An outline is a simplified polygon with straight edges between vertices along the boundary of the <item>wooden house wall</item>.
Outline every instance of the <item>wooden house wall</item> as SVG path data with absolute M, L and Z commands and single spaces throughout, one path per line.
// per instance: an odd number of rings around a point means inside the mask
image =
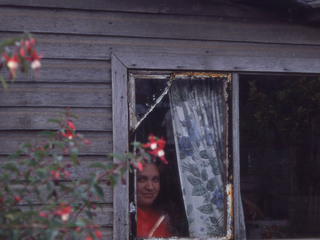
M 83 170 L 75 171 L 73 176 L 87 176 L 87 166 L 91 161 L 106 161 L 106 154 L 112 151 L 111 53 L 119 51 L 132 53 L 141 52 L 156 53 L 165 58 L 169 54 L 182 54 L 201 58 L 209 56 L 220 58 L 216 63 L 217 70 L 224 70 L 240 72 L 253 71 L 316 73 L 314 65 L 319 64 L 320 48 L 320 30 L 315 28 L 278 20 L 274 13 L 262 13 L 258 10 L 235 4 L 223 4 L 223 1 L 173 1 L 168 0 L 159 2 L 153 1 L 83 0 L 73 1 L 58 0 L 54 1 L 44 0 L 1 0 L 0 5 L 0 41 L 9 38 L 19 36 L 25 31 L 35 34 L 38 44 L 38 52 L 45 53 L 39 79 L 31 73 L 27 76 L 19 75 L 15 83 L 9 85 L 9 92 L 0 92 L 0 161 L 4 162 L 7 155 L 16 150 L 21 142 L 29 141 L 41 130 L 55 128 L 45 121 L 49 118 L 56 117 L 58 112 L 68 107 L 81 118 L 74 123 L 78 130 L 87 136 L 93 144 L 81 150 L 81 159 L 84 165 Z M 105 211 L 99 214 L 100 224 L 104 226 L 105 239 L 112 239 L 112 189 L 107 189 L 106 193 L 107 197 L 104 206 Z M 255 58 L 269 63 L 265 68 L 261 64 L 255 68 Z M 183 68 L 183 63 L 172 62 L 173 68 Z M 292 62 L 289 67 L 283 68 L 281 63 Z M 278 59 L 271 69 L 269 62 Z M 305 61 L 293 61 L 296 57 Z

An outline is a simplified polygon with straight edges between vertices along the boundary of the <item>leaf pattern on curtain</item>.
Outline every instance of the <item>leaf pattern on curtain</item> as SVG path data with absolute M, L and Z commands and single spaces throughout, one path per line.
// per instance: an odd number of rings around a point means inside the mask
M 180 179 L 189 226 L 190 237 L 197 237 L 201 238 L 212 237 L 222 237 L 226 235 L 225 218 L 224 193 L 225 187 L 223 174 L 224 172 L 223 166 L 224 146 L 223 138 L 224 130 L 224 113 L 226 112 L 224 108 L 224 85 L 226 78 L 220 78 L 202 79 L 179 79 L 179 81 L 174 81 L 169 93 L 170 97 L 170 103 L 174 132 Z

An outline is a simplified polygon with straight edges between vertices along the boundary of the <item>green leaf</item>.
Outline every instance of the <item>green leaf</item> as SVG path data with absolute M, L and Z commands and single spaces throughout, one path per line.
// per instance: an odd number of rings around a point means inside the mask
M 187 216 L 191 216 L 190 215 L 193 210 L 193 205 L 192 204 L 188 204 L 187 207 Z
M 95 168 L 108 169 L 108 166 L 104 164 L 99 162 L 96 162 L 89 165 L 90 168 Z
M 85 212 L 86 214 L 89 218 L 90 219 L 94 218 L 93 217 L 93 215 L 91 211 L 88 210 Z
M 192 175 L 188 175 L 187 178 L 187 179 L 190 183 L 191 185 L 196 186 L 201 185 L 203 184 L 201 180 L 198 178 Z
M 92 189 L 92 193 L 96 196 L 101 200 L 104 200 L 104 193 L 102 187 L 97 184 L 93 185 Z
M 47 170 L 46 170 L 42 168 L 38 168 L 40 169 L 36 169 L 35 172 L 39 177 L 39 178 L 43 179 L 47 177 L 48 175 Z
M 205 159 L 209 159 L 209 157 L 206 150 L 202 150 L 199 154 L 201 158 Z
M 46 184 L 47 190 L 49 195 L 53 192 L 54 188 L 54 184 L 53 181 L 48 181 Z
M 54 131 L 44 130 L 46 131 L 42 131 L 38 134 L 41 136 L 52 137 L 57 133 Z
M 215 157 L 209 159 L 210 164 L 212 167 L 212 169 L 215 175 L 221 175 L 221 173 L 220 169 L 218 165 L 218 159 Z
M 61 162 L 63 160 L 63 156 L 62 155 L 58 155 L 55 153 L 53 153 L 53 156 L 56 161 Z
M 202 206 L 201 206 L 197 208 L 199 211 L 205 214 L 211 214 L 213 212 L 213 208 L 212 204 L 207 204 Z
M 50 240 L 54 240 L 58 235 L 59 233 L 56 229 L 52 228 L 51 228 L 47 230 L 46 233 L 46 239 Z
M 3 51 L 4 47 L 13 45 L 18 41 L 21 39 L 17 37 L 15 38 L 8 39 L 0 43 L 0 48 L 1 52 Z
M 64 192 L 70 192 L 74 189 L 73 188 L 67 185 L 60 183 L 59 185 L 60 189 Z
M 206 188 L 202 185 L 197 185 L 199 186 L 195 186 L 192 191 L 192 196 L 201 196 L 205 194 L 206 192 Z
M 180 159 L 184 159 L 188 156 L 183 152 L 179 152 L 179 155 Z
M 75 225 L 81 228 L 84 228 L 86 226 L 86 222 L 81 219 L 79 220 L 77 220 L 75 224 L 77 224 Z
M 23 151 L 19 150 L 14 153 L 9 155 L 8 158 L 9 159 L 15 159 L 20 157 L 22 152 Z
M 191 172 L 194 176 L 199 177 L 200 177 L 200 172 L 196 164 L 191 164 L 190 162 L 189 167 Z
M 4 169 L 9 170 L 15 172 L 19 172 L 19 169 L 16 163 L 14 162 L 10 162 L 6 164 L 3 166 Z
M 203 181 L 207 181 L 208 179 L 208 175 L 206 169 L 203 169 L 201 172 L 201 178 Z
M 124 160 L 124 155 L 123 154 L 113 153 L 109 153 L 111 154 L 106 155 L 111 158 L 115 158 L 122 161 Z
M 60 148 L 63 149 L 65 145 L 63 145 L 65 144 L 59 141 L 51 141 L 49 142 L 50 146 L 55 146 Z
M 52 118 L 47 120 L 49 122 L 57 123 L 60 124 L 61 123 L 61 119 Z
M 73 155 L 77 156 L 78 154 L 78 148 L 74 147 L 73 147 L 70 152 L 71 155 Z
M 33 147 L 31 143 L 22 143 L 20 147 L 21 154 L 22 153 L 29 153 L 29 149 Z
M 2 85 L 5 92 L 8 90 L 8 86 L 7 83 L 4 78 L 0 75 L 0 81 Z
M 210 178 L 212 179 L 209 179 L 206 185 L 206 187 L 209 191 L 213 192 L 215 190 L 217 183 L 216 185 L 216 181 L 215 178 Z

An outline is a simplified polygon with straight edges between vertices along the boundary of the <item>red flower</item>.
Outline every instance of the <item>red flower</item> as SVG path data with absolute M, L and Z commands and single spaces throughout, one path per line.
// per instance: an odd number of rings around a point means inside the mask
M 143 169 L 143 164 L 141 162 L 137 162 L 137 167 L 139 171 L 142 171 Z
M 13 78 L 15 78 L 16 74 L 16 70 L 18 69 L 19 65 L 19 59 L 17 54 L 15 54 L 11 57 L 7 56 L 4 52 L 2 55 L 3 57 L 7 62 L 7 67 L 8 67 Z
M 68 124 L 69 128 L 73 130 L 75 130 L 75 127 L 72 121 L 70 120 L 69 119 Z
M 70 173 L 69 172 L 65 170 L 64 173 L 64 174 L 66 177 L 70 177 Z
M 72 208 L 71 206 L 67 206 L 64 202 L 62 202 L 59 208 L 59 210 L 57 210 L 55 214 L 62 217 L 60 218 L 64 221 L 68 221 L 69 217 L 70 216 L 72 212 Z
M 25 56 L 25 50 L 22 46 L 22 48 L 20 48 L 19 53 L 22 58 L 26 57 Z
M 50 174 L 56 178 L 57 179 L 61 178 L 60 177 L 60 172 L 58 171 L 51 170 Z
M 18 196 L 14 196 L 14 198 L 16 202 L 20 202 L 21 200 L 22 199 Z
M 29 54 L 32 52 L 32 48 L 35 46 L 35 42 L 34 38 L 30 38 L 29 40 L 25 40 L 24 44 Z M 22 43 L 21 45 L 23 45 Z
M 148 153 L 156 157 L 159 157 L 161 161 L 165 164 L 168 164 L 167 159 L 166 161 L 164 149 L 166 142 L 161 136 L 161 138 L 156 140 L 152 134 L 151 134 L 149 138 L 150 139 L 149 143 L 142 145 L 143 148 L 148 148 L 152 149 L 148 151 Z
M 45 218 L 49 215 L 45 212 L 42 212 L 42 210 L 39 214 L 40 216 Z
M 74 136 L 74 132 L 73 134 L 70 130 L 74 131 L 75 129 L 73 122 L 70 120 L 68 122 L 68 128 L 70 129 L 66 129 L 65 132 L 66 133 L 61 133 L 61 135 L 70 139 L 71 140 Z
M 43 56 L 43 54 L 37 55 L 37 54 L 36 50 L 33 50 L 32 54 L 31 63 L 31 68 L 35 70 L 36 75 L 38 76 L 40 67 L 41 67 L 41 63 L 40 60 Z
M 86 240 L 92 240 L 92 239 L 89 235 L 88 237 L 87 235 Z
M 95 234 L 98 239 L 102 239 L 102 235 L 100 231 L 98 229 L 97 231 L 96 229 Z
M 156 146 L 157 142 L 154 138 L 153 134 L 150 134 L 149 139 L 149 143 L 145 144 L 142 145 L 143 148 L 148 148 L 155 149 L 157 145 Z

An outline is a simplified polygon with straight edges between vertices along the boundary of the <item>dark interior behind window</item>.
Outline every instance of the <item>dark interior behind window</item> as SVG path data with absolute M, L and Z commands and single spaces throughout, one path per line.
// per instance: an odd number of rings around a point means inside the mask
M 320 150 L 320 81 L 317 77 L 285 76 L 268 76 L 240 75 L 240 112 L 241 192 L 245 214 L 248 239 L 259 238 L 297 238 L 320 237 Z
M 167 94 L 162 100 L 148 115 L 142 122 L 135 132 L 134 131 L 131 135 L 132 140 L 143 142 L 147 142 L 150 134 L 151 133 L 158 137 L 163 137 L 166 141 L 165 154 L 169 164 L 161 167 L 161 186 L 159 196 L 156 203 L 170 215 L 172 230 L 175 236 L 183 237 L 188 236 L 188 224 L 185 216 L 184 203 L 183 203 L 179 177 L 177 167 L 176 156 L 173 137 L 169 102 Z M 139 121 L 149 109 L 153 105 L 164 89 L 168 80 L 164 79 L 135 79 L 136 114 Z M 131 202 L 133 201 L 135 192 L 132 187 L 130 193 Z M 135 225 L 132 223 L 132 232 L 135 233 Z

